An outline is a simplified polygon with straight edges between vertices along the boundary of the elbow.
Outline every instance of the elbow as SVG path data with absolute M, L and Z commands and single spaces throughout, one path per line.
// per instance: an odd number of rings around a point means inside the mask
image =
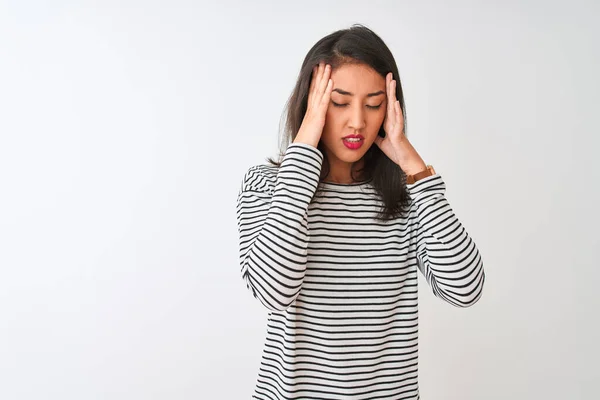
M 436 279 L 432 279 L 432 287 L 434 295 L 435 295 L 446 302 L 458 308 L 469 308 L 478 302 L 482 296 L 485 277 L 483 270 L 481 270 L 480 274 L 468 284 L 463 286 L 453 286 L 443 285 Z
M 267 310 L 272 311 L 285 311 L 289 309 L 295 301 L 300 291 L 285 297 L 269 297 L 268 299 L 264 297 L 255 295 L 255 296 Z
M 472 306 L 478 302 L 481 298 L 482 296 L 482 292 L 479 292 L 477 296 L 473 296 L 463 299 L 457 303 L 455 305 L 460 308 L 468 308 Z
M 263 301 L 263 305 L 265 305 L 268 310 L 273 311 L 285 311 L 289 309 L 294 303 L 299 293 L 299 291 L 293 295 L 279 301 L 273 304 L 274 303 L 264 303 Z
M 455 301 L 450 302 L 457 307 L 462 308 L 468 308 L 472 306 L 478 302 L 481 298 L 483 293 L 483 288 L 485 280 L 485 274 L 482 269 L 481 275 L 476 284 L 469 292 L 462 294 L 453 296 Z
M 268 282 L 262 282 L 253 278 L 251 274 L 245 273 L 243 277 L 246 283 L 247 288 L 251 291 L 252 295 L 269 311 L 285 311 L 295 302 L 300 292 L 301 284 L 296 287 L 283 286 L 275 287 L 271 286 Z

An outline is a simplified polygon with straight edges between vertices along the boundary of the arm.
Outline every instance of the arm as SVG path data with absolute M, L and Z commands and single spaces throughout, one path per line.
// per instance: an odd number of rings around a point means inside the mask
M 452 210 L 444 194 L 446 187 L 444 182 L 438 173 L 407 186 L 413 201 L 410 212 L 412 222 L 416 227 L 416 239 L 417 255 L 419 268 L 436 296 L 457 307 L 468 307 L 476 303 L 481 296 L 485 278 L 482 259 L 477 247 Z
M 238 223 L 241 275 L 252 294 L 269 310 L 285 310 L 292 304 L 301 289 L 306 269 L 309 236 L 307 216 L 308 206 L 317 188 L 323 159 L 322 153 L 314 147 L 301 143 L 292 143 L 288 147 L 276 176 L 268 176 L 260 166 L 251 167 L 244 177 L 237 200 L 237 219 Z

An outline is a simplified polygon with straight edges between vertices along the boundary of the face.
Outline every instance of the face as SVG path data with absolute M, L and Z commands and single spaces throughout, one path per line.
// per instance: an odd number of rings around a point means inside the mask
M 326 120 L 322 133 L 321 140 L 329 161 L 332 170 L 337 169 L 348 169 L 354 163 L 361 160 L 376 138 L 384 120 L 387 103 L 385 78 L 369 66 L 357 64 L 346 64 L 332 71 L 331 76 L 333 87 L 330 104 L 327 111 Z M 357 143 L 349 143 L 342 139 L 346 136 L 360 134 L 363 138 Z

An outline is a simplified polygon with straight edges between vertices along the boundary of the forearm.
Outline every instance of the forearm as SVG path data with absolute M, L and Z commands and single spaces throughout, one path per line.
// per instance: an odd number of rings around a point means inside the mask
M 475 243 L 453 211 L 444 195 L 445 186 L 438 174 L 417 182 L 410 188 L 416 194 L 414 199 L 415 211 L 413 215 L 416 220 L 417 232 L 416 239 L 417 255 L 423 272 L 435 295 L 458 307 L 466 307 L 476 303 L 481 296 L 485 277 L 482 258 Z
M 252 183 L 238 195 L 238 216 L 240 236 L 240 259 L 242 276 L 252 293 L 270 310 L 284 310 L 293 302 L 301 288 L 306 268 L 308 243 L 309 239 L 306 214 L 308 206 L 316 188 L 320 170 L 320 159 L 317 153 L 296 146 L 288 151 L 278 172 L 271 197 L 265 200 L 268 195 L 254 187 L 257 183 Z M 253 177 L 246 177 L 247 181 L 252 182 Z

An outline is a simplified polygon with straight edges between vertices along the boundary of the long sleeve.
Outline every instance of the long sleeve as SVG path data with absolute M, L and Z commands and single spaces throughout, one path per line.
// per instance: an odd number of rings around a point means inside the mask
M 482 294 L 485 277 L 482 258 L 476 245 L 454 213 L 445 196 L 446 185 L 438 173 L 407 186 L 412 200 L 410 212 L 416 227 L 416 240 L 417 256 L 419 268 L 436 296 L 457 307 L 468 307 L 476 303 Z
M 269 310 L 285 310 L 290 306 L 298 295 L 302 285 L 306 270 L 309 236 L 307 214 L 308 207 L 317 188 L 323 159 L 322 153 L 314 147 L 300 143 L 292 143 L 287 147 L 280 168 L 258 165 L 250 168 L 244 176 L 237 200 L 237 216 L 239 236 L 241 275 L 252 294 Z

